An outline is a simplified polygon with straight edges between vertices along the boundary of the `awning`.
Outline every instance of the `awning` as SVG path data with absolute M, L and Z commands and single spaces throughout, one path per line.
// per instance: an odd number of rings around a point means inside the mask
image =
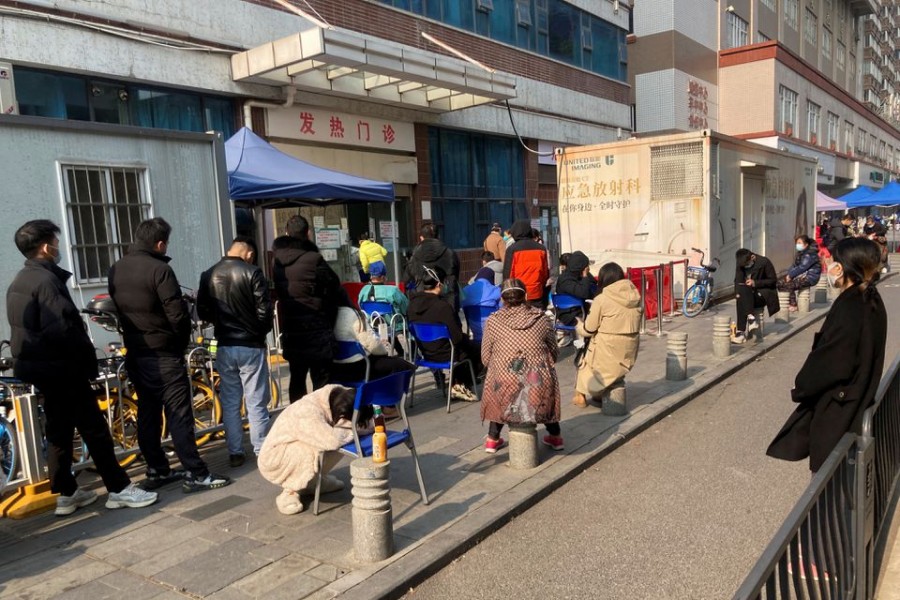
M 900 203 L 900 183 L 896 182 L 890 182 L 881 189 L 863 198 L 847 202 L 848 207 L 892 206 Z
M 850 192 L 839 197 L 838 200 L 845 203 L 849 206 L 854 202 L 862 200 L 873 194 L 874 190 L 866 186 L 860 186 Z
M 282 86 L 291 85 L 302 90 L 436 112 L 445 112 L 516 97 L 516 81 L 512 75 L 489 72 L 462 60 L 383 40 L 352 31 L 313 27 L 232 56 L 233 80 Z
M 829 211 L 846 210 L 847 206 L 844 202 L 831 198 L 822 192 L 817 190 L 816 195 L 816 211 Z

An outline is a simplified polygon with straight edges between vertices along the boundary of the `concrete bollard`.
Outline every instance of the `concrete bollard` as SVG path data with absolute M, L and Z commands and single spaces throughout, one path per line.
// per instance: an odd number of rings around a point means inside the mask
M 378 562 L 389 558 L 393 553 L 392 511 L 390 494 L 389 473 L 390 461 L 375 464 L 369 457 L 353 460 L 350 467 L 352 490 L 352 520 L 353 540 L 355 556 L 359 561 L 367 563 Z
M 524 470 L 533 469 L 539 465 L 536 424 L 531 423 L 525 424 L 509 425 L 509 466 L 514 469 Z
M 815 290 L 815 304 L 824 304 L 828 302 L 828 289 L 827 279 L 824 272 L 823 272 L 820 279 L 817 283 Z
M 779 291 L 777 292 L 780 308 L 779 312 L 776 315 L 776 321 L 783 323 L 788 323 L 790 320 L 789 304 L 790 300 L 790 292 L 786 291 Z
M 799 313 L 808 313 L 810 310 L 810 288 L 805 288 L 797 292 L 797 304 Z
M 731 322 L 731 318 L 727 316 L 715 316 L 713 323 L 713 352 L 715 357 L 724 358 L 730 356 L 731 352 L 730 328 Z
M 761 343 L 764 338 L 765 314 L 765 309 L 759 309 L 755 314 L 756 318 L 756 322 L 758 326 L 754 333 L 755 335 L 755 343 Z
M 687 375 L 687 348 L 688 334 L 685 332 L 670 332 L 668 335 L 667 345 L 666 368 L 666 380 L 679 381 L 686 379 Z
M 623 416 L 628 414 L 625 380 L 620 380 L 612 385 L 602 396 L 602 410 L 603 414 L 611 416 Z

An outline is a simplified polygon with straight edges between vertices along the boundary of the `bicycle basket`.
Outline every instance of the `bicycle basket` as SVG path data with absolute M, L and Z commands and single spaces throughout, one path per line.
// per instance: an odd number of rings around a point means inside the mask
M 709 277 L 709 269 L 703 267 L 689 266 L 687 269 L 687 277 L 690 279 L 695 279 L 700 280 L 705 279 Z

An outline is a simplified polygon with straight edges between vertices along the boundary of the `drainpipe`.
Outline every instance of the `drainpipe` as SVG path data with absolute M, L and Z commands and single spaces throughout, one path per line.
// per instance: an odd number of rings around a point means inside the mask
M 243 105 L 243 125 L 252 130 L 251 107 L 274 108 L 289 107 L 293 105 L 297 89 L 293 86 L 283 86 L 283 90 L 285 97 L 284 103 L 258 101 L 254 100 L 245 101 Z

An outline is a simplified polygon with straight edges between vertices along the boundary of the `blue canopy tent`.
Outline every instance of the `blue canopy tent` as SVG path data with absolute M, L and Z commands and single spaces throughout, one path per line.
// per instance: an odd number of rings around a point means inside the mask
M 861 186 L 848 193 L 836 199 L 840 201 L 846 203 L 848 207 L 855 206 L 850 203 L 857 201 L 861 201 L 874 193 L 874 190 L 865 186 Z
M 890 206 L 900 204 L 900 183 L 895 181 L 887 184 L 880 190 L 862 198 L 847 203 L 849 207 Z
M 391 202 L 391 218 L 394 233 L 393 248 L 397 249 L 394 187 L 392 183 L 367 179 L 316 166 L 288 155 L 275 148 L 248 128 L 243 127 L 225 142 L 225 147 L 229 194 L 232 201 L 247 207 L 260 210 L 267 208 L 286 208 L 298 206 L 320 206 L 356 202 Z M 399 261 L 395 249 L 393 258 L 395 274 L 399 274 Z

